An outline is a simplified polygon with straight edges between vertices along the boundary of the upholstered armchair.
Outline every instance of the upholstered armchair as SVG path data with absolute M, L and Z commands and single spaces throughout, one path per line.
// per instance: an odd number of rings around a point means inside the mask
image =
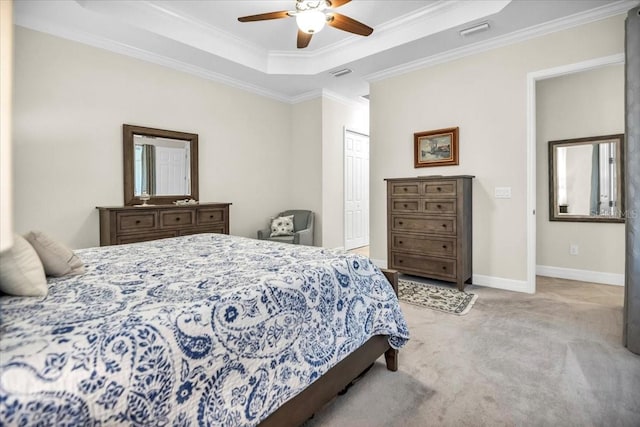
M 293 231 L 291 235 L 282 235 L 271 237 L 271 220 L 269 223 L 269 228 L 258 230 L 257 235 L 258 239 L 275 241 L 296 244 L 311 246 L 313 245 L 314 219 L 314 212 L 307 210 L 288 210 L 278 214 L 275 218 L 293 216 Z

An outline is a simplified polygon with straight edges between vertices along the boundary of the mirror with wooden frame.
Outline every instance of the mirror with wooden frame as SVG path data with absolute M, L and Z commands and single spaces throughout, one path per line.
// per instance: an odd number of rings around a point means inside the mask
M 186 199 L 198 200 L 198 138 L 197 134 L 123 124 L 124 191 L 124 205 L 137 205 L 142 204 L 141 195 L 149 196 L 148 204 L 155 205 L 169 204 L 177 200 Z
M 625 221 L 624 191 L 624 134 L 601 136 L 553 141 L 549 141 L 549 221 L 600 222 L 613 222 L 620 223 Z

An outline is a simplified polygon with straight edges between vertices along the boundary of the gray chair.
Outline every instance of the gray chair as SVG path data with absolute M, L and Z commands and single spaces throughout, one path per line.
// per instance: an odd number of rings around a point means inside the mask
M 277 217 L 294 215 L 294 234 L 290 236 L 280 236 L 270 237 L 271 229 L 267 228 L 262 230 L 258 230 L 257 235 L 258 239 L 263 240 L 268 240 L 296 244 L 312 246 L 313 244 L 314 218 L 314 212 L 307 210 L 288 210 L 278 214 Z

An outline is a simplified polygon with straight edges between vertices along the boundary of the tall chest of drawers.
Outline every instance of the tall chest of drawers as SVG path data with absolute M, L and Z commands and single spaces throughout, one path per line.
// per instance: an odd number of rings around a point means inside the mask
M 463 290 L 466 283 L 470 283 L 472 274 L 472 175 L 458 176 L 430 176 L 410 178 L 387 179 L 387 222 L 388 244 L 388 267 L 403 273 L 446 281 L 455 282 L 459 290 Z
M 214 233 L 229 234 L 229 209 L 230 203 L 201 203 L 196 205 L 163 205 L 108 207 L 98 207 L 100 214 L 100 245 L 104 246 L 139 242 L 199 233 Z

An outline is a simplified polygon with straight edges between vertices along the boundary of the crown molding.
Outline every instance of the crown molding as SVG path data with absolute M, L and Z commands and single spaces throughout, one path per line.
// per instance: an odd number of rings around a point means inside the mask
M 373 82 L 408 73 L 420 69 L 429 67 L 498 48 L 579 26 L 625 13 L 640 3 L 636 0 L 622 0 L 594 9 L 551 21 L 490 39 L 417 60 L 364 76 L 365 81 Z

